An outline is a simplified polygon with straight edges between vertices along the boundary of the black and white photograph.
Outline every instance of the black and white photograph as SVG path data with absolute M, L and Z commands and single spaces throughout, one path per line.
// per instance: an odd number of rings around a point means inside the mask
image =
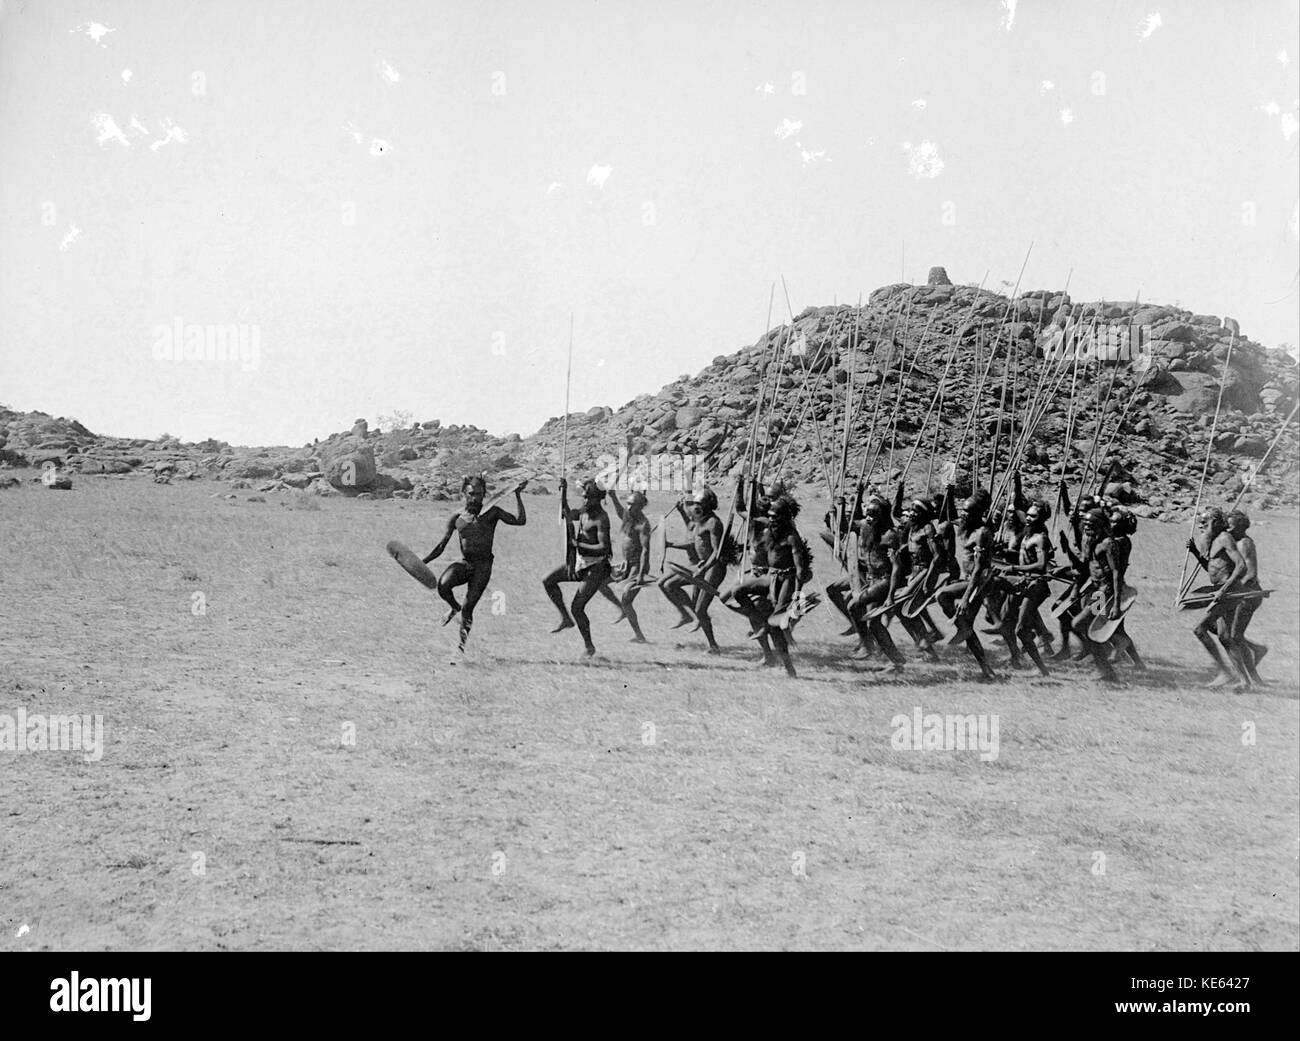
M 665 0 L 0 0 L 0 953 L 319 952 L 1073 952 L 1213 954 L 1218 989 L 1134 977 L 1095 997 L 1111 1016 L 1249 1014 L 1253 994 L 1227 955 L 1300 951 L 1300 7 L 1295 0 L 917 0 Z M 38 1007 L 149 1018 L 150 992 L 62 958 Z

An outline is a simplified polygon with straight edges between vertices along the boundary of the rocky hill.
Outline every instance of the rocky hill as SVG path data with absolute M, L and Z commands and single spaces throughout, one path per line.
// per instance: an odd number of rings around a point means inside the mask
M 1144 517 L 1181 518 L 1196 496 L 1221 387 L 1223 403 L 1209 456 L 1206 495 L 1222 501 L 1247 488 L 1244 503 L 1263 510 L 1300 505 L 1297 427 L 1290 423 L 1261 469 L 1262 460 L 1300 398 L 1300 372 L 1286 350 L 1265 348 L 1239 332 L 1234 321 L 1144 302 L 1075 302 L 1061 291 L 1033 290 L 1011 298 L 972 286 L 952 285 L 940 267 L 923 286 L 900 284 L 878 288 L 860 310 L 847 306 L 810 308 L 736 353 L 718 355 L 702 370 L 615 409 L 600 407 L 568 417 L 568 472 L 576 476 L 647 464 L 664 491 L 680 489 L 681 462 L 707 458 L 710 480 L 739 469 L 745 459 L 761 386 L 776 398 L 760 419 L 759 442 L 766 441 L 769 466 L 810 490 L 827 488 L 825 474 L 838 471 L 846 402 L 851 390 L 855 406 L 849 434 L 849 474 L 891 484 L 911 461 L 907 485 L 917 491 L 950 461 L 959 464 L 959 482 L 987 482 L 995 442 L 1002 469 L 1033 401 L 1039 418 L 1021 464 L 1027 489 L 1046 491 L 1062 473 L 1076 485 L 1088 456 L 1131 499 Z M 553 491 L 560 464 L 563 418 L 555 416 L 530 438 L 499 438 L 475 427 L 426 422 L 379 433 L 359 419 L 351 429 L 300 447 L 244 448 L 216 442 L 111 438 L 94 434 L 74 420 L 0 409 L 0 468 L 56 466 L 73 475 L 144 475 L 161 482 L 198 478 L 265 493 L 444 499 L 457 496 L 461 475 L 486 469 L 497 487 L 531 474 L 535 493 Z M 1142 347 L 1133 360 L 1062 365 L 1051 352 L 1063 329 L 1120 331 Z

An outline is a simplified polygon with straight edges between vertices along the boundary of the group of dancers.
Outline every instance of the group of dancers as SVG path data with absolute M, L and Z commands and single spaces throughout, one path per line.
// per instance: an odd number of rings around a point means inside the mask
M 959 497 L 956 487 L 908 502 L 901 483 L 890 500 L 860 484 L 854 495 L 837 498 L 825 515 L 820 536 L 843 575 L 824 587 L 825 597 L 848 624 L 842 635 L 856 640 L 855 659 L 883 658 L 885 673 L 900 673 L 908 662 L 889 631 L 895 619 L 923 659 L 939 661 L 941 645 L 965 645 L 983 681 L 998 679 L 980 633 L 1002 638 L 1013 669 L 1031 668 L 1048 677 L 1048 662 L 1091 659 L 1103 683 L 1119 683 L 1118 664 L 1147 667 L 1124 623 L 1137 594 L 1126 582 L 1137 518 L 1130 509 L 1104 496 L 1086 495 L 1073 507 L 1063 483 L 1057 497 L 1061 523 L 1054 543 L 1049 526 L 1054 510 L 1044 499 L 1025 497 L 1017 471 L 1001 507 L 981 488 Z M 679 615 L 673 629 L 691 625 L 704 636 L 708 654 L 720 654 L 712 610 L 717 603 L 744 616 L 762 653 L 761 665 L 797 675 L 792 656 L 796 624 L 822 600 L 813 583 L 813 553 L 797 528 L 800 505 L 785 484 L 741 478 L 726 520 L 719 515 L 717 493 L 702 484 L 672 508 L 684 522 L 686 538 L 664 537 L 660 575 L 651 570 L 652 525 L 644 491 L 632 491 L 625 502 L 591 478 L 581 483 L 581 505 L 570 506 L 567 481 L 560 480 L 561 516 L 566 527 L 566 561 L 543 578 L 543 588 L 560 616 L 554 632 L 576 627 L 589 657 L 596 653 L 587 607 L 598 594 L 612 603 L 631 628 L 633 642 L 647 643 L 635 602 L 641 592 L 655 585 Z M 1212 582 L 1203 592 L 1209 611 L 1193 630 L 1218 667 L 1211 685 L 1242 689 L 1262 682 L 1255 668 L 1268 648 L 1246 639 L 1246 629 L 1259 604 L 1258 558 L 1243 511 L 1211 509 L 1202 516 L 1200 540 L 1188 540 L 1188 549 Z M 485 474 L 463 479 L 464 508 L 448 520 L 444 536 L 423 562 L 430 563 L 458 533 L 464 560 L 451 564 L 439 579 L 438 592 L 449 608 L 443 625 L 460 618 L 459 648 L 463 649 L 491 573 L 496 524 L 524 525 L 523 481 L 514 488 L 516 512 L 483 507 L 487 486 Z M 947 618 L 952 630 L 946 637 L 935 622 L 935 612 Z M 561 587 L 570 582 L 580 586 L 568 604 Z M 669 551 L 685 553 L 685 561 L 667 560 Z M 1043 616 L 1045 611 L 1058 622 L 1055 634 Z M 453 591 L 467 586 L 463 604 Z M 616 527 L 604 506 L 612 503 Z

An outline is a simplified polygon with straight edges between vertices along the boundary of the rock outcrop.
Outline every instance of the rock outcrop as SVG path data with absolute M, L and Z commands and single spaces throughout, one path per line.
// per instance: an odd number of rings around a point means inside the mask
M 1032 401 L 1039 420 L 1020 465 L 1028 489 L 1047 492 L 1063 474 L 1074 488 L 1088 459 L 1146 516 L 1177 518 L 1190 506 L 1204 465 L 1211 495 L 1232 495 L 1250 483 L 1245 503 L 1259 509 L 1300 506 L 1299 439 L 1294 423 L 1283 432 L 1263 471 L 1254 473 L 1300 397 L 1295 358 L 1242 336 L 1237 321 L 1151 303 L 1077 302 L 1059 290 L 1028 290 L 1014 298 L 952 282 L 937 266 L 922 287 L 901 283 L 878 288 L 861 311 L 847 306 L 813 307 L 734 353 L 717 353 L 703 369 L 615 408 L 597 406 L 568 416 L 569 475 L 624 475 L 637 466 L 667 476 L 659 491 L 678 490 L 672 479 L 705 460 L 709 479 L 719 483 L 746 460 L 760 392 L 765 395 L 755 449 L 789 481 L 825 491 L 825 474 L 837 472 L 844 439 L 845 400 L 853 396 L 848 471 L 890 484 L 908 467 L 908 486 L 917 491 L 950 463 L 985 484 L 995 453 L 1002 469 Z M 487 470 L 498 487 L 531 474 L 531 491 L 543 495 L 559 476 L 563 417 L 552 417 L 532 436 L 495 437 L 478 428 L 428 420 L 394 431 L 373 431 L 365 421 L 303 447 L 239 448 L 214 440 L 185 445 L 173 438 L 127 439 L 95 435 L 75 420 L 0 409 L 0 467 L 39 467 L 47 461 L 71 473 L 105 476 L 141 473 L 164 480 L 210 479 L 269 492 L 443 500 L 458 497 L 462 476 Z M 1136 357 L 1062 365 L 1051 352 L 1065 326 L 1119 331 L 1144 345 Z

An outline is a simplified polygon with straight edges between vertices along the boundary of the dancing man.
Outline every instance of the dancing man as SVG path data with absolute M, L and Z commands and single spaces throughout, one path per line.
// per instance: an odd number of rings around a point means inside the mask
M 566 524 L 571 525 L 570 534 L 579 559 L 571 569 L 567 563 L 555 569 L 543 581 L 544 591 L 560 613 L 561 621 L 552 632 L 556 633 L 576 625 L 583 639 L 586 657 L 593 657 L 597 651 L 591 638 L 590 623 L 585 610 L 588 603 L 609 580 L 611 573 L 611 550 L 609 517 L 602 505 L 606 494 L 595 480 L 588 479 L 582 483 L 583 505 L 578 511 L 570 509 L 567 499 L 567 480 L 562 477 L 559 483 L 561 498 L 561 514 Z M 572 616 L 565 606 L 560 583 L 577 582 L 581 585 L 572 602 Z
M 495 505 L 483 513 L 482 509 L 487 490 L 485 473 L 475 476 L 465 476 L 462 481 L 463 509 L 448 520 L 443 538 L 423 560 L 426 565 L 441 555 L 453 535 L 458 533 L 463 560 L 451 564 L 443 573 L 438 582 L 438 593 L 450 608 L 442 624 L 446 625 L 459 614 L 461 618 L 457 648 L 463 652 L 473 623 L 473 611 L 486 589 L 492 573 L 494 536 L 498 522 L 515 527 L 526 524 L 526 510 L 521 496 L 529 481 L 525 479 L 514 488 L 518 513 L 514 515 Z M 458 603 L 453 590 L 460 585 L 467 585 L 464 604 Z

